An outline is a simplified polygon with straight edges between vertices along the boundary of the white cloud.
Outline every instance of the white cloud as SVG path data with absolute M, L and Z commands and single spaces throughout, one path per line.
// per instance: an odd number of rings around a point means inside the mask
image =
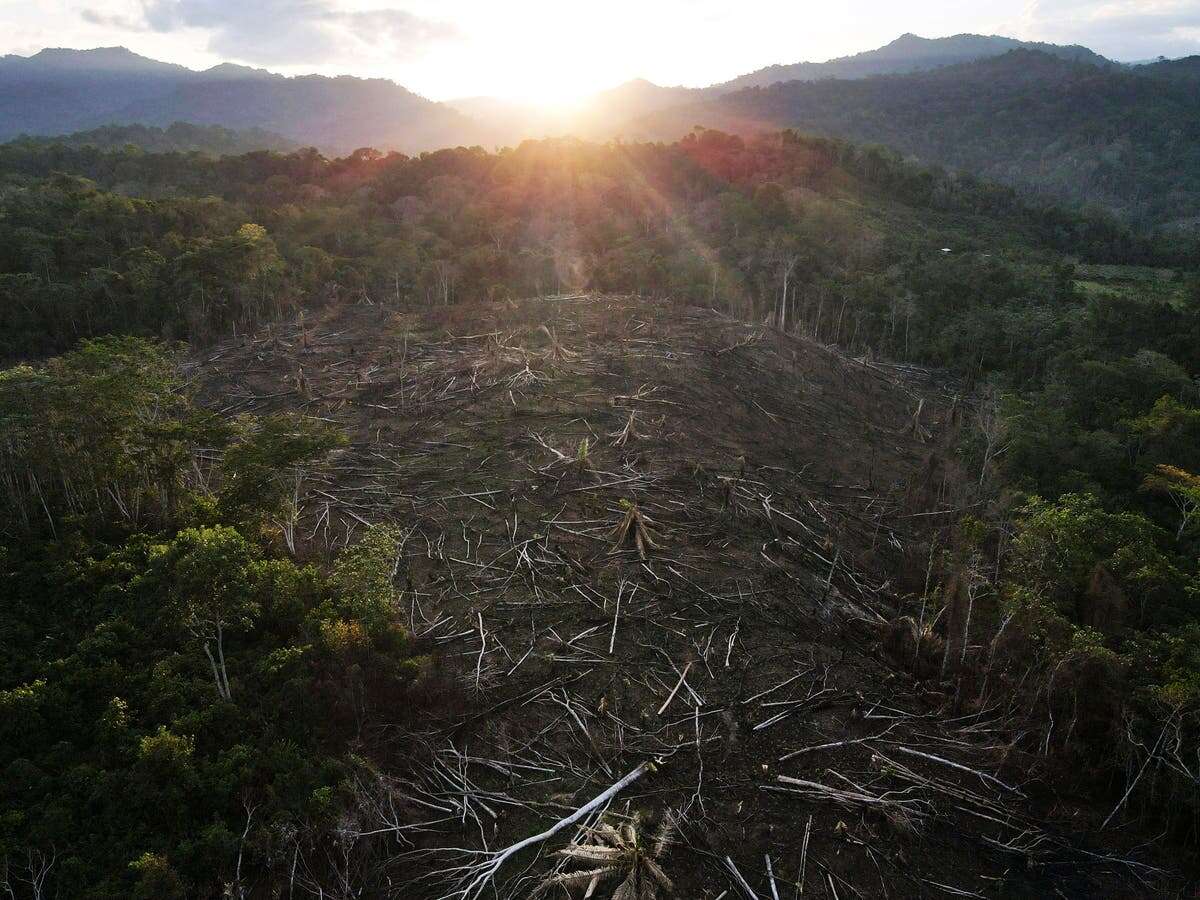
M 1124 60 L 1144 59 L 1160 55 L 1175 56 L 1200 53 L 1200 0 L 1055 0 L 1031 0 L 1026 11 L 1024 29 L 1029 37 L 1059 43 L 1076 43 L 1088 46 L 1107 56 Z
M 455 35 L 455 28 L 446 23 L 417 16 L 405 10 L 393 8 L 347 10 L 327 0 L 143 0 L 143 24 L 155 32 L 169 33 L 187 29 L 201 29 L 207 33 L 208 50 L 219 56 L 249 63 L 287 65 L 321 65 L 365 53 L 383 55 L 400 62 L 420 55 L 433 43 Z
M 82 19 L 88 24 L 107 28 L 130 31 L 134 31 L 142 27 L 142 23 L 135 17 L 116 12 L 107 12 L 88 7 L 82 10 L 80 14 Z

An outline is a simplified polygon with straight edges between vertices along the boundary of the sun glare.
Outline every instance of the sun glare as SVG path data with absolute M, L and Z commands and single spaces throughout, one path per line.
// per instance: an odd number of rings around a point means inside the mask
M 530 60 L 513 60 L 508 70 L 496 86 L 496 93 L 510 100 L 552 111 L 565 112 L 580 105 L 587 97 L 616 83 L 620 76 L 614 72 L 611 76 L 590 67 L 587 63 L 564 58 L 548 61 L 544 57 Z
M 437 72 L 438 62 L 430 58 L 430 81 L 443 83 L 431 92 L 448 98 L 458 91 L 460 96 L 486 94 L 552 112 L 569 112 L 592 95 L 638 75 L 628 56 L 630 38 L 626 25 L 611 16 L 599 15 L 594 8 L 584 4 L 559 3 L 542 5 L 535 16 L 516 17 L 494 10 L 470 32 L 452 68 Z M 470 73 L 470 87 L 465 76 Z M 457 81 L 461 86 L 448 86 Z

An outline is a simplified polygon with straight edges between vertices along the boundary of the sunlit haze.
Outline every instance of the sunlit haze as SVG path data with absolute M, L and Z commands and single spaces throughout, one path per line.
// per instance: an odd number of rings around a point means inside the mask
M 563 104 L 638 76 L 666 85 L 706 86 L 773 63 L 819 61 L 877 47 L 910 30 L 927 37 L 971 32 L 1086 45 L 1109 57 L 1128 60 L 1200 52 L 1200 0 L 984 0 L 966 5 L 922 0 L 908 4 L 871 0 L 839 5 L 752 0 L 734 4 L 718 0 L 614 0 L 604 4 L 535 0 L 500 4 L 486 0 L 361 0 L 262 0 L 53 0 L 35 3 L 0 1 L 0 51 L 26 55 L 48 46 L 85 47 L 123 45 L 143 55 L 200 69 L 226 60 L 288 74 L 317 73 L 386 77 L 435 100 L 487 95 L 551 105 Z

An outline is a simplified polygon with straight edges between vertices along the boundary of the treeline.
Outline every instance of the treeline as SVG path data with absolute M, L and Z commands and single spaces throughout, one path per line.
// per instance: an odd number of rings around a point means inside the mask
M 24 135 L 14 139 L 12 143 L 36 154 L 52 147 L 61 147 L 77 149 L 90 148 L 103 152 L 138 150 L 148 153 L 197 153 L 214 157 L 243 154 L 259 150 L 289 152 L 300 148 L 296 143 L 276 134 L 256 128 L 237 130 L 215 125 L 199 125 L 186 122 L 176 122 L 164 128 L 142 124 L 110 125 L 65 135 L 45 136 Z
M 92 147 L 9 145 L 0 148 L 0 174 L 7 184 L 0 199 L 0 356 L 11 358 L 63 351 L 80 338 L 118 331 L 202 342 L 334 296 L 426 304 L 539 294 L 576 286 L 644 292 L 750 310 L 772 305 L 781 266 L 798 268 L 784 306 L 803 305 L 802 285 L 845 284 L 935 251 L 945 243 L 958 248 L 1048 247 L 1107 262 L 1176 265 L 1194 251 L 1190 243 L 1141 237 L 1110 217 L 1031 206 L 1006 188 L 910 166 L 890 152 L 786 134 L 750 144 L 709 130 L 672 145 L 588 145 L 568 141 L 533 143 L 497 154 L 462 148 L 411 158 L 365 150 L 330 161 L 311 150 L 285 155 L 261 152 L 215 160 L 184 154 L 106 153 Z M 863 345 L 879 339 L 865 319 L 855 340 Z
M 372 724 L 420 704 L 410 687 L 430 671 L 403 627 L 392 584 L 400 533 L 380 526 L 328 559 L 296 560 L 284 550 L 297 511 L 289 504 L 298 479 L 317 468 L 342 438 L 323 424 L 287 417 L 221 419 L 194 406 L 177 375 L 176 359 L 166 348 L 134 337 L 94 340 L 43 367 L 18 367 L 0 373 L 0 631 L 0 888 L 9 896 L 170 900 L 214 896 L 247 897 L 264 882 L 306 888 L 352 860 L 341 855 L 335 836 L 350 785 L 374 777 L 351 752 Z

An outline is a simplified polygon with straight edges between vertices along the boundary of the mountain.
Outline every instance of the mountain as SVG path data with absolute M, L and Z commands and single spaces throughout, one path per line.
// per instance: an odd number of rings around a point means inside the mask
M 130 104 L 115 112 L 115 121 L 165 125 L 178 120 L 238 129 L 260 128 L 280 134 L 289 139 L 343 154 L 364 146 L 393 149 L 411 153 L 469 141 L 474 135 L 474 124 L 455 110 L 415 94 L 389 80 L 315 76 L 286 77 L 224 66 L 220 71 L 202 73 L 201 79 L 180 85 L 163 95 Z
M 237 129 L 264 129 L 290 140 L 341 154 L 366 145 L 412 152 L 470 141 L 478 134 L 473 123 L 457 111 L 419 96 L 388 80 L 347 77 L 330 78 L 318 76 L 287 77 L 256 69 L 224 63 L 202 72 L 148 59 L 121 47 L 90 50 L 49 49 L 27 58 L 10 56 L 0 59 L 0 140 L 20 136 L 65 134 L 112 124 L 140 124 L 165 127 L 179 121 Z
M 124 48 L 113 47 L 89 50 L 45 49 L 31 57 L 7 56 L 0 58 L 0 139 L 11 138 L 24 133 L 38 135 L 68 133 L 110 122 L 122 107 L 152 99 L 200 78 L 200 74 L 184 67 L 155 61 L 139 56 Z
M 30 57 L 0 57 L 0 141 L 23 135 L 60 135 L 117 125 L 138 124 L 165 128 L 176 122 L 269 131 L 295 143 L 312 145 L 340 155 L 364 146 L 411 153 L 449 145 L 516 144 L 527 138 L 571 133 L 596 139 L 623 135 L 632 120 L 748 87 L 798 79 L 859 78 L 878 74 L 924 70 L 1003 53 L 1016 47 L 1035 47 L 1062 58 L 1104 65 L 1108 62 L 1085 48 L 1023 43 L 1009 38 L 966 35 L 931 40 L 907 34 L 884 47 L 831 62 L 773 66 L 711 88 L 664 87 L 640 78 L 596 94 L 572 110 L 552 111 L 484 96 L 437 104 L 388 80 L 315 76 L 286 77 L 261 69 L 226 63 L 201 71 L 148 59 L 120 46 L 88 50 L 46 49 Z
M 918 73 L 851 80 L 796 81 L 750 88 L 643 117 L 625 130 L 631 137 L 676 138 L 698 125 L 746 134 L 788 128 L 856 141 L 883 144 L 924 161 L 1036 190 L 1073 203 L 1104 205 L 1135 221 L 1157 224 L 1189 219 L 1200 205 L 1200 94 L 1185 76 L 1196 71 L 1196 63 L 1168 63 L 1136 69 L 1095 66 L 1020 48 L 999 56 Z
M 1135 221 L 1157 223 L 1192 221 L 1200 202 L 1199 115 L 1200 57 L 1121 67 L 1082 47 L 1027 43 L 1004 37 L 965 35 L 930 40 L 907 33 L 885 47 L 826 63 L 771 67 L 711 88 L 664 87 L 639 78 L 596 94 L 572 110 L 552 111 L 484 96 L 437 104 L 388 80 L 310 75 L 291 77 L 225 63 L 201 72 L 141 57 L 123 48 L 45 50 L 33 56 L 0 58 L 0 140 L 95 130 L 114 124 L 169 128 L 177 121 L 244 131 L 262 130 L 287 141 L 342 155 L 365 146 L 414 153 L 451 145 L 515 146 L 525 139 L 571 134 L 590 139 L 674 139 L 698 125 L 743 133 L 788 127 L 851 140 L 886 144 L 905 155 L 1048 193 L 1064 201 L 1103 204 Z
M 1082 46 L 1068 46 L 1022 41 L 1006 37 L 963 34 L 934 40 L 907 33 L 883 47 L 828 62 L 770 66 L 724 83 L 704 88 L 666 87 L 638 78 L 592 96 L 573 110 L 555 112 L 483 96 L 454 101 L 447 104 L 488 127 L 492 143 L 515 144 L 526 138 L 568 134 L 597 139 L 617 137 L 643 137 L 650 134 L 639 120 L 668 110 L 717 101 L 719 97 L 753 87 L 764 87 L 783 82 L 861 79 L 882 75 L 922 72 L 1001 56 L 1015 50 L 1036 51 L 1066 61 L 1102 68 L 1116 68 L 1116 64 Z
M 864 78 L 876 75 L 923 71 L 1005 54 L 1015 49 L 1037 50 L 1064 59 L 1101 65 L 1113 65 L 1105 58 L 1082 46 L 1068 46 L 1022 41 L 1006 37 L 963 34 L 930 40 L 908 32 L 882 48 L 819 63 L 801 62 L 790 65 L 772 65 L 717 86 L 718 90 L 726 92 L 789 81 L 811 81 L 831 78 L 848 79 Z
M 1107 67 L 1116 65 L 1085 47 L 1026 42 L 1006 37 L 967 35 L 930 39 L 907 33 L 884 47 L 823 63 L 804 63 L 771 66 L 724 83 L 705 88 L 667 87 L 639 78 L 593 95 L 573 110 L 555 112 L 483 96 L 454 101 L 447 104 L 488 126 L 494 143 L 518 143 L 521 139 L 571 133 L 584 137 L 602 139 L 627 135 L 631 121 L 668 109 L 708 100 L 746 88 L 797 80 L 858 79 L 879 75 L 918 72 L 1002 55 L 1016 49 L 1032 49 L 1066 60 Z
M 490 96 L 479 96 L 446 100 L 443 105 L 463 115 L 473 123 L 479 136 L 476 142 L 488 147 L 519 144 L 522 140 L 561 135 L 569 131 L 567 115 L 561 111 L 547 109 L 533 104 Z
M 590 96 L 577 106 L 555 110 L 493 97 L 474 97 L 448 101 L 447 105 L 473 119 L 488 135 L 487 144 L 515 145 L 527 139 L 570 134 L 603 140 L 620 135 L 622 129 L 633 119 L 700 100 L 712 95 L 709 90 L 661 86 L 644 79 L 635 79 Z
M 706 90 L 681 87 L 664 87 L 644 79 L 634 79 L 611 89 L 598 93 L 591 98 L 587 108 L 592 116 L 602 119 L 615 119 L 623 112 L 636 111 L 640 113 L 650 113 L 700 99 L 707 95 Z
M 1200 54 L 1174 60 L 1161 60 L 1139 67 L 1138 72 L 1151 77 L 1182 82 L 1200 82 Z

